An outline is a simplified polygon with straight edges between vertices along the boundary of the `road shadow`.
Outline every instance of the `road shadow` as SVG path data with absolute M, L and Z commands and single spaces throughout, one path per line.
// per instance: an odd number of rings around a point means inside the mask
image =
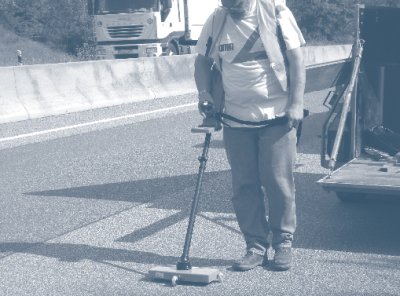
M 188 211 L 194 194 L 197 177 L 197 174 L 193 174 L 142 180 L 96 185 L 60 189 L 44 191 L 40 191 L 24 193 L 26 195 L 53 197 L 69 197 L 85 199 L 121 201 L 136 203 L 148 203 L 152 207 L 160 209 L 170 209 Z M 230 201 L 231 190 L 230 185 L 230 170 L 214 172 L 206 172 L 203 177 L 202 192 L 200 199 L 201 207 L 201 211 L 212 212 L 229 213 L 233 213 Z M 168 198 L 168 202 L 164 201 Z
M 211 140 L 209 148 L 210 147 L 212 149 L 223 149 L 224 147 L 224 145 L 223 140 L 217 139 L 213 140 Z M 195 148 L 202 148 L 204 145 L 204 143 L 200 143 L 193 146 Z
M 38 243 L 16 242 L 8 243 L 4 242 L 0 244 L 0 253 L 25 253 L 58 259 L 58 260 L 66 262 L 78 262 L 84 260 L 89 260 L 102 263 L 106 261 L 117 262 L 130 262 L 149 265 L 176 265 L 178 258 L 174 256 L 164 256 L 150 252 L 128 250 L 126 249 L 121 249 L 98 247 L 81 244 L 55 243 Z M 220 266 L 224 266 L 232 264 L 231 260 L 201 258 L 197 257 L 191 257 L 190 260 L 192 264 L 199 267 Z
M 299 153 L 310 154 L 320 154 L 321 150 L 321 143 L 322 127 L 328 115 L 326 111 L 323 113 L 319 113 L 311 114 L 305 118 L 304 118 L 301 131 L 301 137 L 300 137 L 297 149 Z
M 400 223 L 400 202 L 386 201 L 379 198 L 362 201 L 355 203 L 344 203 L 337 199 L 333 193 L 328 194 L 315 182 L 325 176 L 320 174 L 296 173 L 295 178 L 296 182 L 297 216 L 298 225 L 294 242 L 294 247 L 307 249 L 344 251 L 392 255 L 396 256 L 400 255 L 400 238 L 397 234 Z M 196 175 L 179 176 L 119 183 L 106 184 L 27 193 L 27 195 L 61 197 L 71 197 L 85 199 L 104 199 L 116 201 L 127 201 L 140 204 L 146 203 L 150 208 L 175 210 L 173 214 L 116 240 L 133 243 L 150 236 L 155 235 L 169 227 L 188 218 L 196 180 Z M 211 218 L 206 215 L 203 217 L 231 232 L 238 233 L 238 229 L 230 226 L 235 219 L 231 201 L 230 171 L 225 171 L 205 173 L 199 211 L 204 212 L 211 212 L 215 217 Z M 223 214 L 224 219 L 220 219 L 219 213 Z
M 316 181 L 325 175 L 304 174 L 296 174 L 297 212 L 298 227 L 295 235 L 294 246 L 299 248 L 341 251 L 345 252 L 349 251 L 353 252 L 383 254 L 396 256 L 400 255 L 400 237 L 397 233 L 400 222 L 400 197 L 396 200 L 379 196 L 371 196 L 367 199 L 352 203 L 344 202 L 338 199 L 333 192 L 326 193 Z

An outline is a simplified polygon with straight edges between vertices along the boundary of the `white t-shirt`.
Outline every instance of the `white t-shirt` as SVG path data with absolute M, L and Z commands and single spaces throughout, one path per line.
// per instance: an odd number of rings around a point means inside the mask
M 270 67 L 266 53 L 258 31 L 258 23 L 256 15 L 249 16 L 240 21 L 235 21 L 228 15 L 218 44 L 214 44 L 220 58 L 221 64 L 223 82 L 225 93 L 225 106 L 224 113 L 228 114 L 242 120 L 257 122 L 262 120 L 273 119 L 275 115 L 284 112 L 287 101 L 287 93 L 283 92 L 277 79 L 273 71 Z M 203 30 L 199 38 L 196 49 L 199 54 L 205 55 L 207 39 L 211 35 L 212 27 L 212 16 L 210 16 L 203 28 Z M 229 126 L 242 127 L 243 125 L 233 122 L 229 122 Z

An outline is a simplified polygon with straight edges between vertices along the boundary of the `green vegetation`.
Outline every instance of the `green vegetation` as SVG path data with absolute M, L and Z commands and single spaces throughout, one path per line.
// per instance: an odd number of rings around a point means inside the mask
M 308 43 L 351 43 L 354 39 L 354 35 L 356 27 L 356 4 L 363 4 L 371 6 L 379 6 L 400 7 L 400 0 L 287 0 L 287 4 L 291 8 Z
M 68 54 L 60 50 L 47 46 L 42 43 L 32 40 L 28 38 L 19 36 L 9 30 L 7 30 L 0 26 L 0 66 L 14 66 L 18 64 L 17 57 L 17 50 L 22 50 L 23 64 L 34 64 L 55 63 L 76 61 L 77 60 L 76 56 Z
M 85 52 L 84 45 L 89 43 L 92 38 L 91 24 L 91 20 L 87 13 L 86 4 L 87 0 L 0 0 L 0 25 L 1 29 L 0 36 L 0 41 L 1 65 L 9 65 L 15 64 L 16 58 L 16 49 L 22 50 L 25 64 L 62 62 L 87 58 L 81 54 Z M 18 38 L 10 32 L 14 32 L 18 36 L 23 38 Z
M 62 62 L 74 60 L 87 60 L 93 58 L 92 52 L 93 38 L 91 26 L 93 22 L 87 13 L 87 0 L 0 0 L 0 65 L 16 65 L 16 49 L 23 50 L 24 64 Z M 292 9 L 305 36 L 306 41 L 310 44 L 320 44 L 347 43 L 352 42 L 354 31 L 356 27 L 356 4 L 395 6 L 400 7 L 400 0 L 287 0 L 287 4 Z
M 58 48 L 70 54 L 76 54 L 78 48 L 90 39 L 91 33 L 91 20 L 87 14 L 86 3 L 87 0 L 37 0 L 33 1 L 29 0 L 2 0 L 0 7 L 0 24 L 21 36 L 45 43 Z

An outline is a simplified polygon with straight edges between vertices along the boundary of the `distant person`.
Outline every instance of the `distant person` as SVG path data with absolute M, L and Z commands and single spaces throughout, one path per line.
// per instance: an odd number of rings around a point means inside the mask
M 292 243 L 296 225 L 295 190 L 293 172 L 296 156 L 296 130 L 303 117 L 303 97 L 305 85 L 305 70 L 301 48 L 305 42 L 293 16 L 283 0 L 222 0 L 222 8 L 217 9 L 209 18 L 204 26 L 197 44 L 198 55 L 195 62 L 195 77 L 200 102 L 208 101 L 214 103 L 210 93 L 210 69 L 213 64 L 221 70 L 225 95 L 224 114 L 228 115 L 223 121 L 223 139 L 232 174 L 233 196 L 232 200 L 238 223 L 246 244 L 246 252 L 244 257 L 234 262 L 232 269 L 242 271 L 249 270 L 264 264 L 270 264 L 275 270 L 288 270 L 292 264 Z M 269 247 L 268 234 L 272 231 L 272 246 L 275 251 L 273 261 L 268 263 L 267 252 Z M 207 41 L 211 35 L 215 39 L 207 53 Z M 269 201 L 269 210 L 267 219 L 264 192 Z M 279 20 L 282 36 L 278 38 L 277 20 Z M 218 26 L 223 27 L 218 38 Z M 284 40 L 284 44 L 280 44 L 278 40 Z M 288 62 L 285 70 L 285 58 Z
M 22 52 L 21 50 L 17 50 L 17 59 L 18 65 L 21 65 L 19 66 L 23 65 Z

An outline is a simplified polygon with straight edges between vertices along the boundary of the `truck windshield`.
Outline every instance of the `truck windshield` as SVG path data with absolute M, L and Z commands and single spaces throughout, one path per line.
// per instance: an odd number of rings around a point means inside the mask
M 133 12 L 137 12 L 158 11 L 158 0 L 95 0 L 95 14 L 121 13 Z

